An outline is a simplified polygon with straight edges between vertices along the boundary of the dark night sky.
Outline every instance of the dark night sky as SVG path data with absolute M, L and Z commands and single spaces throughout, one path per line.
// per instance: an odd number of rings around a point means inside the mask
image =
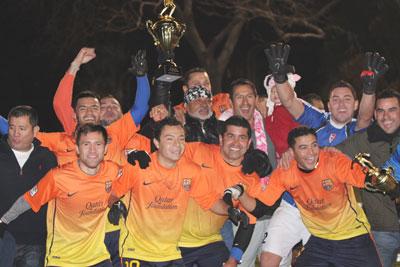
M 91 87 L 90 81 L 96 80 L 96 86 L 104 91 L 118 83 L 121 89 L 125 83 L 134 87 L 134 80 L 126 78 L 126 70 L 129 65 L 129 55 L 139 48 L 146 48 L 151 69 L 156 65 L 156 53 L 149 35 L 145 30 L 127 34 L 103 33 L 91 38 L 82 38 L 82 42 L 76 42 L 66 49 L 59 49 L 55 47 L 63 41 L 54 39 L 62 33 L 63 27 L 58 34 L 45 33 L 45 26 L 51 14 L 47 13 L 50 2 L 42 0 L 40 7 L 28 1 L 16 1 L 6 0 L 0 6 L 0 81 L 1 85 L 0 96 L 0 114 L 6 116 L 11 107 L 21 104 L 30 104 L 39 110 L 41 125 L 45 130 L 61 130 L 52 109 L 52 98 L 58 84 L 69 64 L 83 45 L 94 45 L 98 51 L 96 61 L 81 68 L 77 82 L 77 88 Z M 387 76 L 388 82 L 396 82 L 400 67 L 400 54 L 397 50 L 400 44 L 400 15 L 400 5 L 392 7 L 389 0 L 369 1 L 370 8 L 366 8 L 363 1 L 343 1 L 336 11 L 337 23 L 346 31 L 334 31 L 324 40 L 307 39 L 301 40 L 291 40 L 292 52 L 289 61 L 296 66 L 296 70 L 303 78 L 298 87 L 300 95 L 311 92 L 319 93 L 325 97 L 325 88 L 332 81 L 343 78 L 352 80 L 358 72 L 342 74 L 339 67 L 356 55 L 369 50 L 382 51 L 389 61 L 391 69 Z M 271 30 L 256 19 L 245 26 L 226 73 L 224 82 L 225 86 L 234 78 L 242 76 L 255 80 L 259 87 L 268 70 L 263 51 L 264 46 L 254 40 L 255 32 L 265 37 L 266 43 L 276 38 Z M 176 51 L 176 61 L 184 69 L 198 65 L 197 61 L 187 42 L 183 40 L 180 47 Z M 114 88 L 111 93 L 124 96 L 123 107 L 128 108 L 135 94 L 128 89 L 116 92 Z M 205 24 L 206 28 L 214 26 Z

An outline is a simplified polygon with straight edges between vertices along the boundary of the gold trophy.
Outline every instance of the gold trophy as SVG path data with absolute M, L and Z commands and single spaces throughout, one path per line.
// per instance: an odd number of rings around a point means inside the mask
M 186 25 L 176 20 L 172 15 L 175 10 L 176 6 L 172 0 L 164 0 L 164 7 L 159 15 L 159 19 L 154 24 L 151 20 L 146 21 L 146 26 L 154 41 L 154 45 L 159 49 L 161 60 L 159 59 L 160 64 L 156 72 L 156 80 L 167 82 L 173 82 L 181 77 L 181 73 L 179 68 L 173 60 L 174 56 L 173 50 L 179 46 L 179 42 L 183 35 L 186 29 Z
M 390 167 L 386 169 L 384 168 L 380 169 L 380 168 L 374 166 L 374 165 L 370 160 L 370 155 L 367 153 L 358 153 L 355 157 L 353 161 L 361 165 L 363 168 L 364 173 L 370 177 L 372 181 L 365 181 L 365 188 L 369 191 L 376 192 L 380 192 L 386 194 L 392 192 L 396 189 L 398 183 L 393 176 L 393 169 Z

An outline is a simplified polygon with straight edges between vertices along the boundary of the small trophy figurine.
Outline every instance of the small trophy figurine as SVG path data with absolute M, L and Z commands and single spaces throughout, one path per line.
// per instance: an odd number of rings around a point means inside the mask
M 174 49 L 179 46 L 179 42 L 185 31 L 186 25 L 176 20 L 172 15 L 176 7 L 172 0 L 164 0 L 164 7 L 159 15 L 159 19 L 154 24 L 151 20 L 146 21 L 146 26 L 154 41 L 154 45 L 158 48 L 160 54 L 159 59 L 159 66 L 156 72 L 156 78 L 157 80 L 171 83 L 181 77 L 181 73 L 179 68 L 173 60 L 174 58 Z
M 370 181 L 365 180 L 365 188 L 369 191 L 376 192 L 380 192 L 386 194 L 395 190 L 396 190 L 397 183 L 396 179 L 392 175 L 393 170 L 389 167 L 388 169 L 381 169 L 375 166 L 370 160 L 370 155 L 366 153 L 358 153 L 355 157 L 353 161 L 359 164 L 364 167 L 363 171 L 370 179 Z

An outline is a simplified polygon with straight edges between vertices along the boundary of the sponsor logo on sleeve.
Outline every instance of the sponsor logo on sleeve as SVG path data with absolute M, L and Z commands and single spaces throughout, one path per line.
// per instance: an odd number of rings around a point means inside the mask
M 29 192 L 30 196 L 32 197 L 38 192 L 38 188 L 36 184 Z

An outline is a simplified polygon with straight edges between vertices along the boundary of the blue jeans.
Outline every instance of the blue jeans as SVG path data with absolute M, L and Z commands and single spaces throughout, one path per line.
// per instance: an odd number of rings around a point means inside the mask
M 372 231 L 372 234 L 375 240 L 375 243 L 380 257 L 383 265 L 383 267 L 392 267 L 396 261 L 397 256 L 397 252 L 400 247 L 400 233 L 398 232 L 388 232 L 376 231 Z
M 3 239 L 0 240 L 0 266 L 9 267 L 7 266 L 26 267 L 31 267 L 44 266 L 45 247 L 40 245 L 32 245 L 16 244 L 15 240 L 11 234 L 6 231 L 4 235 Z
M 374 244 L 369 234 L 362 235 L 347 239 L 341 240 L 330 240 L 311 236 L 308 242 L 306 243 L 304 251 L 296 261 L 295 267 L 361 267 L 359 266 L 368 267 L 377 267 L 382 266 Z
M 226 221 L 220 231 L 222 237 L 224 242 L 229 251 L 230 251 L 233 245 L 234 238 L 233 231 L 233 227 L 231 221 L 227 220 Z

